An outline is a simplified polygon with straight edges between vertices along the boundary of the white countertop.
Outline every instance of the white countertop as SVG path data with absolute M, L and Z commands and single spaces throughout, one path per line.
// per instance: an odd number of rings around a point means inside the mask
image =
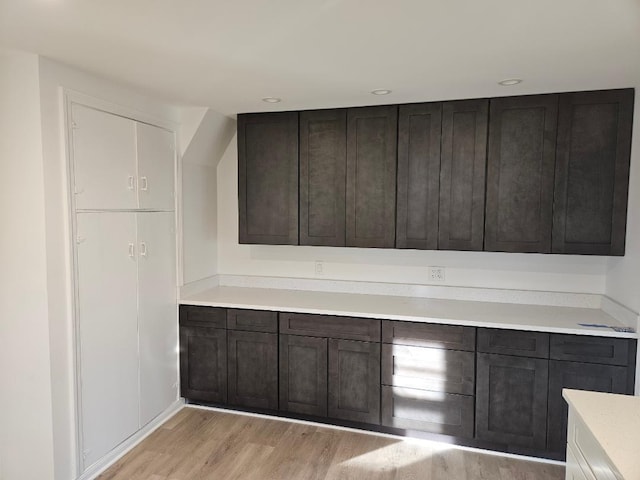
M 563 396 L 575 411 L 582 419 L 596 439 L 613 465 L 625 479 L 640 479 L 640 456 L 638 452 L 638 446 L 640 442 L 640 397 L 596 392 L 573 390 L 563 390 Z
M 623 327 L 624 325 L 600 309 L 517 304 L 377 295 L 237 287 L 216 287 L 181 299 L 180 304 L 318 314 L 361 317 L 508 329 L 628 338 L 637 338 L 637 334 L 616 332 L 607 328 L 582 327 L 577 323 L 602 324 Z

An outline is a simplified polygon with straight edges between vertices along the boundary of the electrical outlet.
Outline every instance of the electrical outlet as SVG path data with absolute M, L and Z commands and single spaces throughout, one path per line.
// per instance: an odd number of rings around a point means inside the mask
M 445 268 L 443 267 L 439 267 L 433 266 L 435 267 L 430 267 L 428 268 L 429 280 L 432 282 L 444 282 L 445 280 Z
M 323 261 L 316 261 L 315 264 L 315 275 L 318 276 L 323 276 L 324 274 L 324 266 Z

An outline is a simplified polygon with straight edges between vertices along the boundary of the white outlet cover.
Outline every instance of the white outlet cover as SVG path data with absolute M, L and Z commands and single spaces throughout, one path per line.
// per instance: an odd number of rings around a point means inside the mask
M 445 267 L 434 266 L 433 267 L 429 267 L 428 270 L 429 280 L 433 282 L 444 282 L 445 280 Z

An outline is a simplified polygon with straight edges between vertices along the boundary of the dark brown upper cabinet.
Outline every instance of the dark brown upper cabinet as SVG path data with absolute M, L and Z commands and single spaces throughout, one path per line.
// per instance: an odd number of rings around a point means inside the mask
M 485 189 L 487 131 L 488 117 L 488 100 L 469 100 L 443 103 L 442 120 L 442 148 L 441 157 L 438 248 L 448 250 L 483 250 L 484 225 Z
M 239 243 L 395 248 L 608 255 L 624 255 L 634 94 L 634 89 L 610 90 L 384 106 L 238 115 Z
M 490 251 L 551 253 L 551 236 L 558 102 L 558 95 L 536 95 L 530 96 L 491 99 L 490 110 L 485 237 L 485 250 Z
M 346 109 L 333 110 L 305 111 L 300 114 L 300 245 L 345 246 L 346 150 Z
M 250 114 L 238 115 L 238 150 L 239 242 L 253 244 L 298 244 L 298 112 L 284 112 L 282 113 Z
M 396 248 L 430 249 L 434 250 L 438 248 L 438 216 L 440 172 L 440 148 L 442 105 L 438 103 L 421 104 L 400 106 L 398 118 L 397 201 L 396 234 Z
M 633 89 L 587 92 L 565 94 L 560 97 L 555 185 L 555 199 L 553 229 L 553 253 L 612 255 L 624 255 L 625 247 L 626 219 L 634 93 Z
M 347 110 L 347 172 L 346 195 L 346 245 L 356 247 L 372 247 L 393 248 L 395 241 L 396 162 L 397 132 L 397 106 L 360 107 Z

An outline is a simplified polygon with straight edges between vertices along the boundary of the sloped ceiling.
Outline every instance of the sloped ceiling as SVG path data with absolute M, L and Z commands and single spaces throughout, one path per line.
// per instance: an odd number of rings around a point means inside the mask
M 0 45 L 35 52 L 91 72 L 136 86 L 175 103 L 206 106 L 227 114 L 242 112 L 421 101 L 557 91 L 640 86 L 640 0 L 131 0 L 0 0 Z M 496 81 L 510 77 L 524 78 L 523 84 L 507 88 L 498 86 Z M 389 97 L 373 97 L 369 91 L 380 87 L 394 90 Z M 272 106 L 260 100 L 268 96 L 282 97 L 283 102 Z

